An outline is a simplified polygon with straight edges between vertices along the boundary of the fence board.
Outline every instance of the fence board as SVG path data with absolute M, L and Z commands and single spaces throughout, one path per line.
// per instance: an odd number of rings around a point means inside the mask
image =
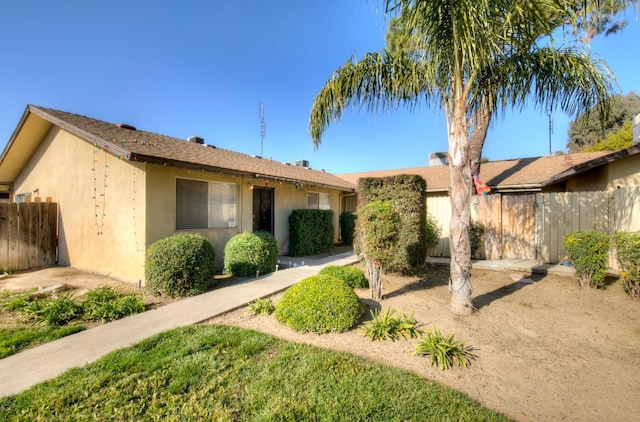
M 23 270 L 56 264 L 57 242 L 57 203 L 35 203 L 0 203 L 0 264 L 5 264 L 14 269 Z

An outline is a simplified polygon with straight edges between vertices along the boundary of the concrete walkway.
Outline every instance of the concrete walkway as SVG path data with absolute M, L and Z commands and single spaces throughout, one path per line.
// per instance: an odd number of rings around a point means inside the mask
M 16 394 L 38 383 L 54 378 L 71 368 L 86 365 L 115 350 L 130 346 L 158 333 L 179 327 L 203 322 L 243 306 L 252 301 L 282 291 L 306 277 L 317 274 L 323 267 L 331 265 L 348 265 L 358 261 L 352 251 L 318 260 L 282 257 L 279 262 L 279 270 L 270 274 L 219 288 L 197 296 L 183 299 L 149 311 L 95 327 L 19 353 L 0 360 L 0 397 Z M 492 270 L 537 272 L 570 276 L 574 274 L 573 268 L 559 265 L 540 264 L 532 260 L 512 260 L 508 261 L 473 261 L 473 267 Z M 449 265 L 449 258 L 428 258 L 426 262 L 437 265 Z
M 214 289 L 206 293 L 174 302 L 158 308 L 89 329 L 40 346 L 32 348 L 0 360 L 0 397 L 17 394 L 41 382 L 54 378 L 71 368 L 86 365 L 115 350 L 130 346 L 158 333 L 179 327 L 203 322 L 219 315 L 243 306 L 256 299 L 268 296 L 283 290 L 309 276 L 317 274 L 323 267 L 330 265 L 348 265 L 358 261 L 351 251 L 319 260 L 305 260 L 285 257 L 281 259 L 278 271 L 261 277 L 248 279 L 240 283 Z

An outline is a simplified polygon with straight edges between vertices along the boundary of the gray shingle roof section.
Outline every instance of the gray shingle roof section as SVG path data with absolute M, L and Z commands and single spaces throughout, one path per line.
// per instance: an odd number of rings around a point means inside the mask
M 209 146 L 147 131 L 126 129 L 115 124 L 79 115 L 48 108 L 30 105 L 29 111 L 55 124 L 87 141 L 108 149 L 126 160 L 158 163 L 182 168 L 201 169 L 208 171 L 219 171 L 241 175 L 293 182 L 351 192 L 356 188 L 354 184 L 333 174 L 300 166 L 291 165 L 224 149 Z

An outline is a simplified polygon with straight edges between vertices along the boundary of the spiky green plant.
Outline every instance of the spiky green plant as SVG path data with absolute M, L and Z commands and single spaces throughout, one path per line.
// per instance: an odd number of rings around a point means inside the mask
M 430 355 L 430 366 L 437 366 L 442 370 L 449 369 L 453 366 L 468 367 L 470 364 L 470 359 L 474 359 L 478 356 L 472 353 L 472 348 L 467 346 L 465 341 L 456 340 L 454 334 L 445 337 L 435 325 L 431 330 L 425 333 L 417 345 L 415 353 L 420 356 Z
M 271 298 L 260 298 L 249 303 L 248 308 L 251 313 L 255 315 L 270 315 L 275 310 L 275 306 Z
M 378 309 L 369 311 L 373 319 L 364 323 L 362 331 L 364 336 L 369 337 L 372 341 L 377 340 L 390 340 L 394 341 L 398 339 L 402 336 L 406 339 L 413 338 L 417 338 L 420 333 L 417 322 L 412 312 L 411 316 L 401 313 L 395 316 L 396 311 L 390 308 L 381 315 Z

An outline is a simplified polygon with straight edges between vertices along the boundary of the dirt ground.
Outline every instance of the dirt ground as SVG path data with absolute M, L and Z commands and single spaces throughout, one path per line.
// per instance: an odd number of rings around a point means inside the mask
M 469 317 L 454 316 L 448 311 L 447 269 L 432 267 L 423 277 L 386 276 L 384 283 L 385 298 L 379 303 L 371 300 L 367 289 L 356 290 L 369 308 L 395 309 L 415 316 L 425 330 L 435 325 L 445 334 L 453 334 L 474 348 L 477 356 L 470 368 L 455 368 L 445 371 L 430 367 L 426 357 L 419 357 L 413 354 L 417 340 L 402 340 L 394 342 L 372 342 L 357 329 L 343 333 L 318 335 L 297 333 L 279 324 L 273 316 L 251 316 L 245 307 L 215 319 L 210 323 L 235 325 L 260 331 L 288 340 L 348 352 L 407 370 L 462 391 L 483 404 L 520 421 L 546 420 L 555 421 L 636 421 L 640 414 L 640 301 L 634 301 L 624 294 L 620 281 L 615 281 L 605 291 L 580 288 L 576 278 L 550 275 L 523 275 L 534 282 L 518 282 L 523 274 L 495 271 L 474 270 L 472 276 L 474 288 L 474 302 L 480 311 Z M 277 302 L 279 294 L 272 298 Z
M 464 392 L 483 404 L 520 421 L 636 421 L 640 412 L 640 301 L 630 299 L 624 294 L 620 281 L 614 281 L 605 291 L 580 288 L 574 277 L 473 270 L 474 300 L 479 312 L 469 317 L 454 316 L 448 311 L 447 268 L 431 267 L 420 277 L 386 276 L 384 283 L 385 298 L 381 302 L 370 301 L 368 288 L 356 290 L 368 308 L 395 309 L 415 316 L 424 330 L 436 325 L 444 334 L 453 334 L 474 348 L 477 356 L 470 368 L 454 368 L 446 372 L 430 367 L 427 358 L 413 355 L 417 340 L 402 340 L 394 342 L 372 342 L 357 329 L 343 333 L 319 335 L 297 333 L 279 324 L 273 316 L 251 316 L 245 307 L 215 319 L 211 323 L 236 325 L 264 332 L 284 339 L 352 353 L 407 370 Z M 81 294 L 87 289 L 109 285 L 127 292 L 137 292 L 139 287 L 98 275 L 76 271 L 70 268 L 57 267 L 11 275 L 0 279 L 0 290 L 22 290 L 64 283 L 75 287 L 74 294 Z M 160 306 L 171 299 L 146 294 L 144 286 L 140 291 L 151 306 Z M 517 281 L 524 276 L 531 279 L 533 283 Z

